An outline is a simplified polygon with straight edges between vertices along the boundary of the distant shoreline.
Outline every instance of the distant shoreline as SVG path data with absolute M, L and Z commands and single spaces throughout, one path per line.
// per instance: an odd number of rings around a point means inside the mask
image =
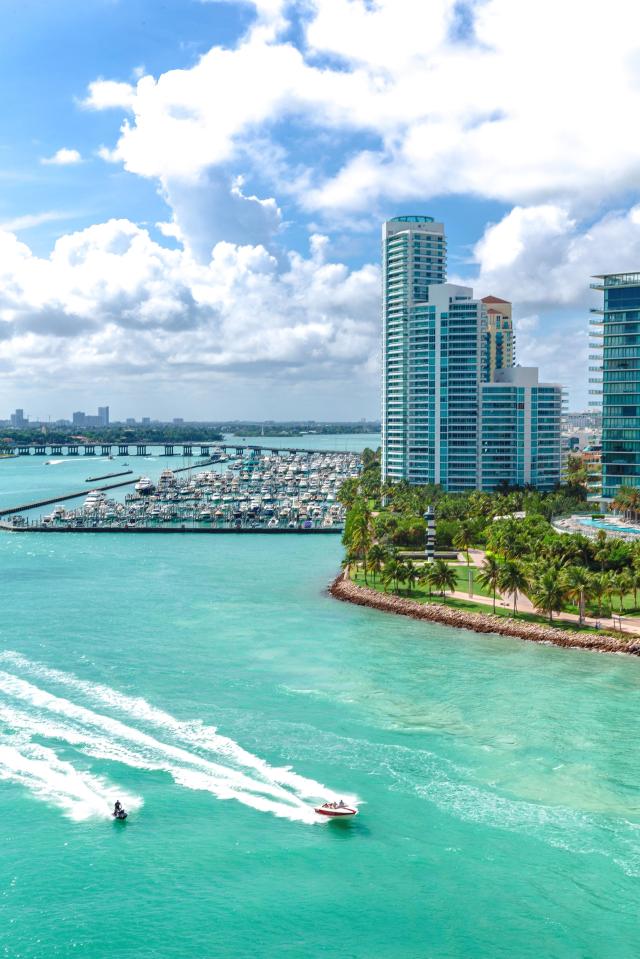
M 640 639 L 624 642 L 607 635 L 594 633 L 576 634 L 545 625 L 473 612 L 433 603 L 422 603 L 355 584 L 345 571 L 336 577 L 329 588 L 329 593 L 336 599 L 385 612 L 438 623 L 460 629 L 466 629 L 479 633 L 503 635 L 541 644 L 606 653 L 619 653 L 640 656 Z

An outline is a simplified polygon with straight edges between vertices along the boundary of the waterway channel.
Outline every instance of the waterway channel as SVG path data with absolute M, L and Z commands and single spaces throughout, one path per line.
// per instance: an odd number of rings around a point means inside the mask
M 314 957 L 467 959 L 635 959 L 640 949 L 636 897 L 640 871 L 640 763 L 634 732 L 640 697 L 640 662 L 561 650 L 406 620 L 336 602 L 324 590 L 340 563 L 339 538 L 45 536 L 0 535 L 2 620 L 0 650 L 0 796 L 5 826 L 0 832 L 0 954 L 27 959 L 82 957 L 153 959 Z M 345 828 L 317 823 L 309 809 L 318 799 L 337 796 L 360 799 L 360 816 Z M 124 825 L 111 822 L 108 807 L 118 797 L 132 812 Z

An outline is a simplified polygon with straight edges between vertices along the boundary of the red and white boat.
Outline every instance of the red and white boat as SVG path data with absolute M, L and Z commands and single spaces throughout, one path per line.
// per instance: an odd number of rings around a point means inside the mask
M 343 819 L 355 816 L 359 812 L 356 808 L 348 806 L 341 801 L 339 802 L 327 802 L 318 807 L 313 810 L 318 814 L 327 818 L 334 819 Z

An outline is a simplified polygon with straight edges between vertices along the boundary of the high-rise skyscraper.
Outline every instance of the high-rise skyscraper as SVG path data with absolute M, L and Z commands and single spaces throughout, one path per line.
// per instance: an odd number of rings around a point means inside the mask
M 103 407 L 98 407 L 98 418 L 100 426 L 109 426 L 109 406 L 105 406 Z
M 591 346 L 599 351 L 590 357 L 598 363 L 589 370 L 601 375 L 589 378 L 591 383 L 601 385 L 601 389 L 590 389 L 592 395 L 601 394 L 602 416 L 602 494 L 604 498 L 614 498 L 620 486 L 640 486 L 640 273 L 596 275 L 592 288 L 604 292 L 603 308 L 591 311 L 602 318 L 592 322 L 595 343 Z
M 414 482 L 428 482 L 425 466 L 433 454 L 427 434 L 433 431 L 433 406 L 435 396 L 432 369 L 435 344 L 435 330 L 415 306 L 428 301 L 428 288 L 434 284 L 444 284 L 446 277 L 446 244 L 443 224 L 427 216 L 399 216 L 384 223 L 382 231 L 383 280 L 383 402 L 382 425 L 382 476 L 392 481 L 408 479 Z
M 547 490 L 560 481 L 560 437 L 561 387 L 537 383 L 537 369 L 513 374 L 514 344 L 510 302 L 491 296 L 482 301 L 474 298 L 472 288 L 446 283 L 446 245 L 443 225 L 426 216 L 405 216 L 392 219 L 383 225 L 383 364 L 382 475 L 384 481 L 440 485 L 453 492 L 532 482 Z M 504 374 L 506 378 L 484 396 L 481 384 Z M 513 437 L 504 436 L 511 429 L 516 431 Z
M 515 339 L 513 331 L 512 314 L 512 304 L 503 299 L 490 295 L 482 298 L 483 311 L 482 326 L 482 345 L 483 355 L 482 359 L 483 367 L 482 377 L 485 382 L 493 381 L 496 370 L 512 367 L 515 361 Z

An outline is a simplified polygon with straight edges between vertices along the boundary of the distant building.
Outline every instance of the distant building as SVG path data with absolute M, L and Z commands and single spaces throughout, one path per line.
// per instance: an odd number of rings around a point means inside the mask
M 29 420 L 24 417 L 24 409 L 16 409 L 14 413 L 10 415 L 10 422 L 12 427 L 16 428 L 20 428 L 25 426 L 29 424 Z
M 109 406 L 102 407 L 98 407 L 98 418 L 100 426 L 108 426 L 110 421 L 109 414 Z
M 583 412 L 568 412 L 563 417 L 563 425 L 572 429 L 585 429 L 600 430 L 602 425 L 602 418 L 601 413 L 593 411 L 585 411 Z
M 173 424 L 176 425 L 181 425 L 184 423 L 184 419 L 180 417 L 178 417 L 173 419 Z
M 143 417 L 141 421 L 142 426 L 147 426 L 151 424 L 151 420 L 150 417 Z
M 621 273 L 596 276 L 592 288 L 603 292 L 603 308 L 591 311 L 602 318 L 593 321 L 596 353 L 591 358 L 599 362 L 589 370 L 599 374 L 599 378 L 590 378 L 590 382 L 598 385 L 601 389 L 589 391 L 595 395 L 600 395 L 602 414 L 602 496 L 606 499 L 614 498 L 620 486 L 640 486 L 640 273 Z
M 482 318 L 482 381 L 492 381 L 495 377 L 496 370 L 513 367 L 515 360 L 515 341 L 512 318 L 512 303 L 491 295 L 482 298 L 483 313 Z
M 509 369 L 497 370 L 495 382 L 480 384 L 480 425 L 479 488 L 489 492 L 501 485 L 520 486 L 531 485 L 543 491 L 552 490 L 561 480 L 561 449 L 560 426 L 562 411 L 562 385 L 538 383 L 538 369 L 531 367 L 514 367 Z
M 125 420 L 125 424 L 128 425 L 132 426 L 136 424 L 136 422 L 135 418 L 128 418 Z
M 86 420 L 87 418 L 85 412 L 81 411 L 76 411 L 72 413 L 72 425 L 78 427 L 83 427 L 87 425 Z

